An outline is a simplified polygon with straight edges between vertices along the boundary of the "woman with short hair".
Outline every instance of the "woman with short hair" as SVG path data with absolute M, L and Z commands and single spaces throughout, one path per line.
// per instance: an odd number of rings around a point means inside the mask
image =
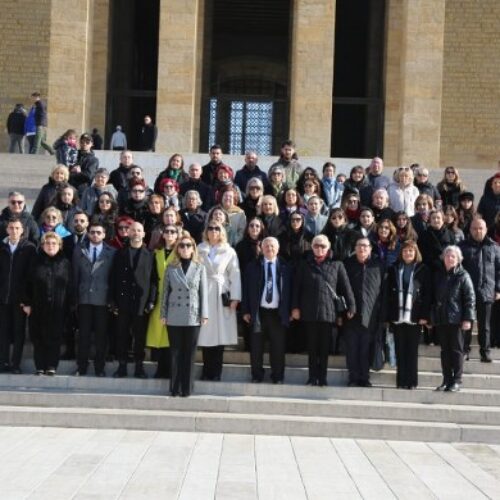
M 52 170 L 47 183 L 43 185 L 38 194 L 32 209 L 31 213 L 36 222 L 39 223 L 41 214 L 43 210 L 52 205 L 59 188 L 62 183 L 68 183 L 69 177 L 69 170 L 67 166 L 58 163 Z
M 472 281 L 469 275 L 462 266 L 463 256 L 460 248 L 451 244 L 444 249 L 441 256 L 444 264 L 434 274 L 433 284 L 434 296 L 432 308 L 432 322 L 436 329 L 441 349 L 441 362 L 443 377 L 441 385 L 436 388 L 437 391 L 456 392 L 461 389 L 464 358 L 464 331 L 471 330 L 472 322 L 476 319 L 475 308 L 476 299 Z
M 188 231 L 198 244 L 201 242 L 202 236 L 206 221 L 207 215 L 201 208 L 203 203 L 198 191 L 194 190 L 188 190 L 183 197 L 184 207 L 180 212 L 183 228 L 183 229 Z

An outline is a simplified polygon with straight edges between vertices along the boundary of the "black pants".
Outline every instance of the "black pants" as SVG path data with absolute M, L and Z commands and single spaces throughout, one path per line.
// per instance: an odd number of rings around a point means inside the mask
M 19 304 L 0 304 L 0 369 L 10 365 L 13 369 L 18 369 L 21 362 L 25 336 L 26 316 L 21 308 Z M 12 358 L 10 356 L 10 344 L 13 343 Z
M 421 325 L 399 324 L 392 324 L 394 334 L 397 368 L 396 379 L 398 387 L 417 387 L 418 383 L 418 348 L 421 329 Z
M 306 332 L 308 348 L 309 378 L 309 382 L 316 383 L 324 386 L 327 382 L 327 378 L 328 358 L 332 337 L 333 324 L 325 322 L 304 322 Z
M 252 379 L 262 381 L 264 377 L 263 356 L 265 338 L 269 338 L 269 346 L 271 373 L 271 378 L 273 382 L 283 381 L 284 377 L 285 363 L 286 328 L 282 325 L 278 309 L 270 309 L 260 308 L 259 313 L 261 328 L 261 332 L 256 332 L 252 331 L 250 345 Z
M 42 314 L 32 313 L 29 323 L 31 340 L 33 344 L 34 363 L 37 370 L 57 369 L 59 361 L 61 340 L 64 329 L 65 317 L 65 311 L 43 311 Z
M 78 306 L 79 322 L 78 351 L 77 361 L 79 372 L 83 374 L 87 371 L 90 347 L 92 343 L 92 333 L 94 333 L 95 352 L 94 365 L 95 372 L 99 373 L 104 371 L 107 348 L 107 329 L 108 311 L 106 306 L 99 306 L 82 304 Z
M 454 383 L 461 383 L 462 379 L 463 369 L 464 335 L 459 325 L 438 325 L 436 328 L 441 347 L 441 361 L 443 376 L 443 382 L 447 385 Z
M 171 355 L 170 348 L 151 348 L 152 360 L 157 362 L 157 370 L 154 378 L 160 378 L 171 379 Z
M 170 344 L 171 370 L 170 389 L 172 396 L 181 393 L 186 396 L 191 395 L 193 384 L 193 379 L 194 361 L 200 328 L 199 326 L 176 326 L 168 325 L 168 331 Z
M 129 338 L 129 332 L 131 332 L 134 343 L 134 356 L 136 364 L 141 364 L 144 359 L 145 342 L 146 338 L 147 316 L 143 315 L 136 315 L 133 311 L 120 310 L 115 322 L 116 328 L 116 352 L 119 363 L 122 365 L 127 363 Z
M 478 340 L 480 348 L 480 354 L 482 357 L 486 356 L 490 353 L 491 343 L 491 324 L 493 305 L 492 303 L 485 303 L 477 300 L 476 305 L 477 316 L 478 334 Z M 470 346 L 472 338 L 472 329 L 464 332 L 464 352 L 470 352 Z
M 492 307 L 492 311 L 490 324 L 491 340 L 491 344 L 496 347 L 500 347 L 500 301 L 495 301 Z
M 363 326 L 357 318 L 346 321 L 344 329 L 344 333 L 346 345 L 346 357 L 347 367 L 349 371 L 349 382 L 361 383 L 369 381 L 369 355 L 372 336 L 369 329 Z
M 202 349 L 203 361 L 202 378 L 209 380 L 220 379 L 222 371 L 223 361 L 224 345 L 218 345 L 220 346 L 204 347 Z
M 307 341 L 305 331 L 304 323 L 301 321 L 294 320 L 291 321 L 286 334 L 286 352 L 290 353 L 299 354 L 304 353 L 307 349 Z

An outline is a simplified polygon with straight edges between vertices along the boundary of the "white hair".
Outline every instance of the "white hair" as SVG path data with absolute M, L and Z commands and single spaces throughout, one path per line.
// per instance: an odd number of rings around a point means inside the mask
M 443 251 L 441 257 L 444 261 L 445 256 L 449 253 L 455 253 L 458 259 L 459 263 L 462 263 L 463 259 L 463 255 L 461 249 L 456 245 L 448 245 Z

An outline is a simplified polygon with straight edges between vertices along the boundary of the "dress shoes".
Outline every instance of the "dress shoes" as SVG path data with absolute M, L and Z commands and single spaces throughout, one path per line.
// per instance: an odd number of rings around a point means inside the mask
M 483 363 L 491 363 L 492 361 L 491 356 L 490 358 L 489 354 L 483 354 L 485 355 L 481 355 L 481 357 L 480 361 Z
M 435 391 L 442 391 L 446 390 L 447 386 L 447 385 L 444 381 L 442 384 L 435 388 Z
M 141 369 L 136 369 L 134 373 L 134 377 L 140 379 L 147 379 L 148 377 L 148 376 L 142 367 Z
M 127 369 L 126 365 L 122 364 L 124 365 L 119 365 L 118 369 L 114 372 L 113 377 L 116 378 L 122 378 L 127 377 Z
M 318 385 L 317 381 L 312 379 L 308 379 L 305 385 L 310 386 L 314 386 Z
M 360 387 L 364 387 L 368 388 L 372 387 L 372 383 L 370 381 L 366 380 L 367 381 L 359 381 L 358 384 Z
M 444 390 L 446 392 L 459 392 L 460 390 L 460 384 L 456 383 L 451 383 L 453 384 L 449 384 Z

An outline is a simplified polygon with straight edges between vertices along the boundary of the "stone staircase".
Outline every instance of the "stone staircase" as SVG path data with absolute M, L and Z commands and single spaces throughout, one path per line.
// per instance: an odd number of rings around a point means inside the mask
M 76 367 L 73 362 L 61 362 L 57 377 L 27 375 L 0 375 L 0 425 L 75 427 L 210 432 L 362 438 L 423 441 L 500 443 L 500 351 L 494 351 L 492 364 L 480 364 L 477 346 L 473 348 L 471 360 L 465 363 L 464 387 L 460 393 L 437 393 L 431 390 L 441 382 L 438 347 L 421 345 L 420 349 L 419 370 L 419 388 L 411 391 L 395 389 L 395 370 L 388 368 L 371 375 L 374 388 L 345 388 L 347 378 L 344 357 L 330 356 L 327 388 L 304 386 L 307 375 L 307 357 L 303 355 L 288 355 L 285 385 L 250 384 L 249 354 L 236 351 L 226 351 L 222 382 L 195 381 L 195 395 L 189 398 L 168 398 L 168 380 L 114 379 L 110 376 L 115 367 L 108 364 L 108 378 L 70 376 Z M 23 373 L 32 373 L 34 367 L 30 358 L 23 363 Z M 151 376 L 155 368 L 152 363 L 146 363 L 146 368 Z M 201 368 L 197 363 L 197 378 Z

